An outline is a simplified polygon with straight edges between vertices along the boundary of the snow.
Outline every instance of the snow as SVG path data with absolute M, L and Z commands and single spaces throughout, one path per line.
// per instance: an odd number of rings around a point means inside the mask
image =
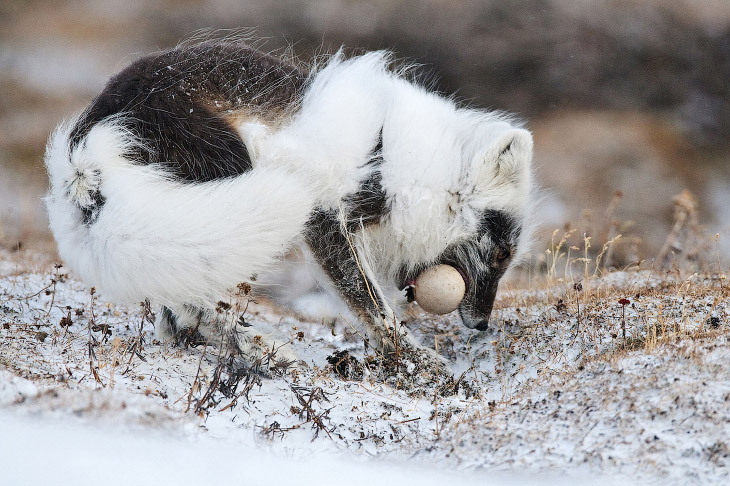
M 265 332 L 286 336 L 306 367 L 269 377 L 244 375 L 234 392 L 219 386 L 206 398 L 220 356 L 216 343 L 184 349 L 157 342 L 142 310 L 109 303 L 60 268 L 24 269 L 17 256 L 2 253 L 0 260 L 0 464 L 5 484 L 83 484 L 101 480 L 108 484 L 198 483 L 218 480 L 279 485 L 288 480 L 304 484 L 366 484 L 385 479 L 392 484 L 561 484 L 726 483 L 730 462 L 730 387 L 727 290 L 717 280 L 696 276 L 677 278 L 648 271 L 618 272 L 583 281 L 583 291 L 576 291 L 571 282 L 502 291 L 492 330 L 477 333 L 463 327 L 454 316 L 430 317 L 413 308 L 405 318 L 416 337 L 426 346 L 438 339 L 440 351 L 463 381 L 456 394 L 436 397 L 433 389 L 409 389 L 407 373 L 384 381 L 376 361 L 370 359 L 347 316 L 330 323 L 284 309 L 262 298 L 250 303 L 244 317 Z M 336 374 L 326 358 L 344 349 L 362 365 L 363 378 L 346 380 Z M 623 320 L 618 298 L 630 299 Z M 94 357 L 89 358 L 89 332 L 95 338 Z M 235 384 L 224 369 L 221 383 Z M 309 301 L 326 308 L 326 301 L 318 297 Z M 622 339 L 622 320 L 627 330 L 627 342 Z
M 3 483 L 15 485 L 53 484 L 58 485 L 96 484 L 119 485 L 201 484 L 234 484 L 279 485 L 290 483 L 308 485 L 369 485 L 384 479 L 395 484 L 443 485 L 455 482 L 466 485 L 484 484 L 483 476 L 470 472 L 445 471 L 430 467 L 380 462 L 376 465 L 348 460 L 323 453 L 308 459 L 288 457 L 284 454 L 272 454 L 264 448 L 210 439 L 191 439 L 180 434 L 131 433 L 123 429 L 91 427 L 87 424 L 73 424 L 21 419 L 0 413 L 0 429 L 9 440 L 0 441 L 0 462 L 3 466 Z M 507 480 L 498 478 L 490 484 L 508 484 Z M 43 467 L 32 467 L 36 462 Z M 533 479 L 524 484 L 535 484 Z

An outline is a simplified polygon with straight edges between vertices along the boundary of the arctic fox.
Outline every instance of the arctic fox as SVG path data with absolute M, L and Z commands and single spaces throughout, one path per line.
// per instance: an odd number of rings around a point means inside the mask
M 392 68 L 391 53 L 380 51 L 348 58 L 340 53 L 312 68 L 297 67 L 235 41 L 206 41 L 143 57 L 112 78 L 103 91 L 79 117 L 59 127 L 49 140 L 45 161 L 51 182 L 46 205 L 61 258 L 88 283 L 100 287 L 109 298 L 132 302 L 147 299 L 162 307 L 156 322 L 157 332 L 166 337 L 223 332 L 250 364 L 282 342 L 240 322 L 221 323 L 215 309 L 220 297 L 278 262 L 285 253 L 298 244 L 306 245 L 346 304 L 359 319 L 366 342 L 387 357 L 399 352 L 426 370 L 438 358 L 415 343 L 398 321 L 390 295 L 407 287 L 421 271 L 435 264 L 447 264 L 459 270 L 466 283 L 466 294 L 457 311 L 467 328 L 486 329 L 501 276 L 526 248 L 533 185 L 531 177 L 532 139 L 530 133 L 504 114 L 463 107 L 416 84 Z

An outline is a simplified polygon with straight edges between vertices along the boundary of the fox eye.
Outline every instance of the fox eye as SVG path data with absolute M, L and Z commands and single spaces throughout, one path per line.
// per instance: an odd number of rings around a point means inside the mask
M 496 260 L 501 263 L 507 260 L 511 255 L 511 254 L 510 250 L 502 247 L 498 247 L 496 251 L 495 256 Z

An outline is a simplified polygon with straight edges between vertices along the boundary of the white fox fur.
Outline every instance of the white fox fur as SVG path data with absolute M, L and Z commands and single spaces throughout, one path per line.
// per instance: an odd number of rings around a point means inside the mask
M 110 298 L 134 302 L 146 299 L 176 309 L 194 306 L 208 308 L 227 291 L 269 267 L 292 246 L 301 241 L 313 211 L 327 210 L 339 213 L 343 230 L 347 225 L 349 197 L 378 171 L 386 210 L 376 225 L 361 223 L 345 232 L 361 269 L 381 301 L 381 314 L 391 321 L 393 314 L 385 298 L 398 288 L 398 273 L 421 268 L 437 261 L 446 249 L 463 241 L 473 241 L 473 250 L 459 250 L 484 272 L 491 265 L 480 260 L 495 245 L 488 234 L 475 238 L 485 210 L 506 211 L 521 228 L 514 253 L 520 254 L 526 246 L 530 208 L 532 139 L 528 132 L 503 115 L 457 107 L 454 102 L 426 91 L 389 69 L 390 54 L 378 51 L 346 60 L 340 53 L 311 75 L 297 106 L 272 119 L 253 110 L 239 112 L 235 127 L 250 156 L 252 169 L 237 176 L 203 182 L 178 181 L 164 164 L 140 164 L 128 155 L 133 148 L 146 145 L 126 124 L 123 111 L 94 124 L 75 147 L 70 143 L 71 123 L 60 126 L 49 141 L 45 159 L 51 182 L 46 204 L 61 258 L 88 283 L 100 287 Z M 83 224 L 81 211 L 92 206 L 100 194 L 104 201 L 92 224 Z M 379 164 L 370 163 L 379 137 L 382 143 Z

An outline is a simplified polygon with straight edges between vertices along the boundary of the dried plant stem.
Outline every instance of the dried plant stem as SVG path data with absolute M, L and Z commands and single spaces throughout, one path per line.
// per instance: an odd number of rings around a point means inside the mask
M 110 388 L 114 388 L 114 379 L 115 371 L 117 364 L 117 359 L 118 351 L 121 341 L 119 337 L 115 336 L 112 341 L 112 347 L 111 364 L 110 371 L 109 384 Z
M 188 393 L 187 401 L 187 405 L 185 411 L 186 413 L 190 410 L 191 406 L 193 393 L 200 387 L 200 373 L 202 365 L 202 362 L 207 351 L 208 341 L 206 340 L 205 344 L 200 357 L 197 368 L 195 377 L 193 382 Z
M 142 309 L 142 315 L 137 336 L 134 340 L 130 353 L 129 359 L 127 363 L 127 366 L 122 374 L 126 374 L 130 369 L 132 360 L 136 354 L 143 361 L 145 360 L 141 353 L 143 344 L 143 329 L 144 323 L 151 313 L 149 300 L 146 300 L 141 303 Z
M 92 327 L 95 323 L 94 305 L 96 288 L 92 287 L 90 291 L 91 296 L 90 309 L 90 317 L 87 323 L 87 343 L 89 359 L 89 366 L 91 374 L 94 376 L 96 382 L 100 384 L 104 387 L 105 386 L 97 372 L 95 363 L 96 357 L 94 349 L 94 345 L 97 343 L 92 333 Z
M 194 411 L 196 415 L 201 415 L 206 410 L 206 406 L 211 399 L 218 387 L 223 369 L 223 362 L 222 357 L 224 345 L 224 340 L 225 334 L 221 332 L 221 338 L 219 343 L 219 347 L 217 359 L 217 364 L 214 370 L 213 375 L 208 387 L 200 399 L 196 403 Z M 200 364 L 199 362 L 198 371 L 200 370 Z M 201 363 L 202 361 L 202 355 L 201 357 Z
M 435 408 L 434 412 L 435 424 L 435 434 L 437 439 L 440 438 L 439 422 L 438 411 L 439 398 L 438 394 L 439 370 L 439 362 L 437 359 L 436 364 L 436 385 L 434 391 L 434 404 Z M 438 354 L 438 335 L 434 335 L 434 344 L 436 353 Z

